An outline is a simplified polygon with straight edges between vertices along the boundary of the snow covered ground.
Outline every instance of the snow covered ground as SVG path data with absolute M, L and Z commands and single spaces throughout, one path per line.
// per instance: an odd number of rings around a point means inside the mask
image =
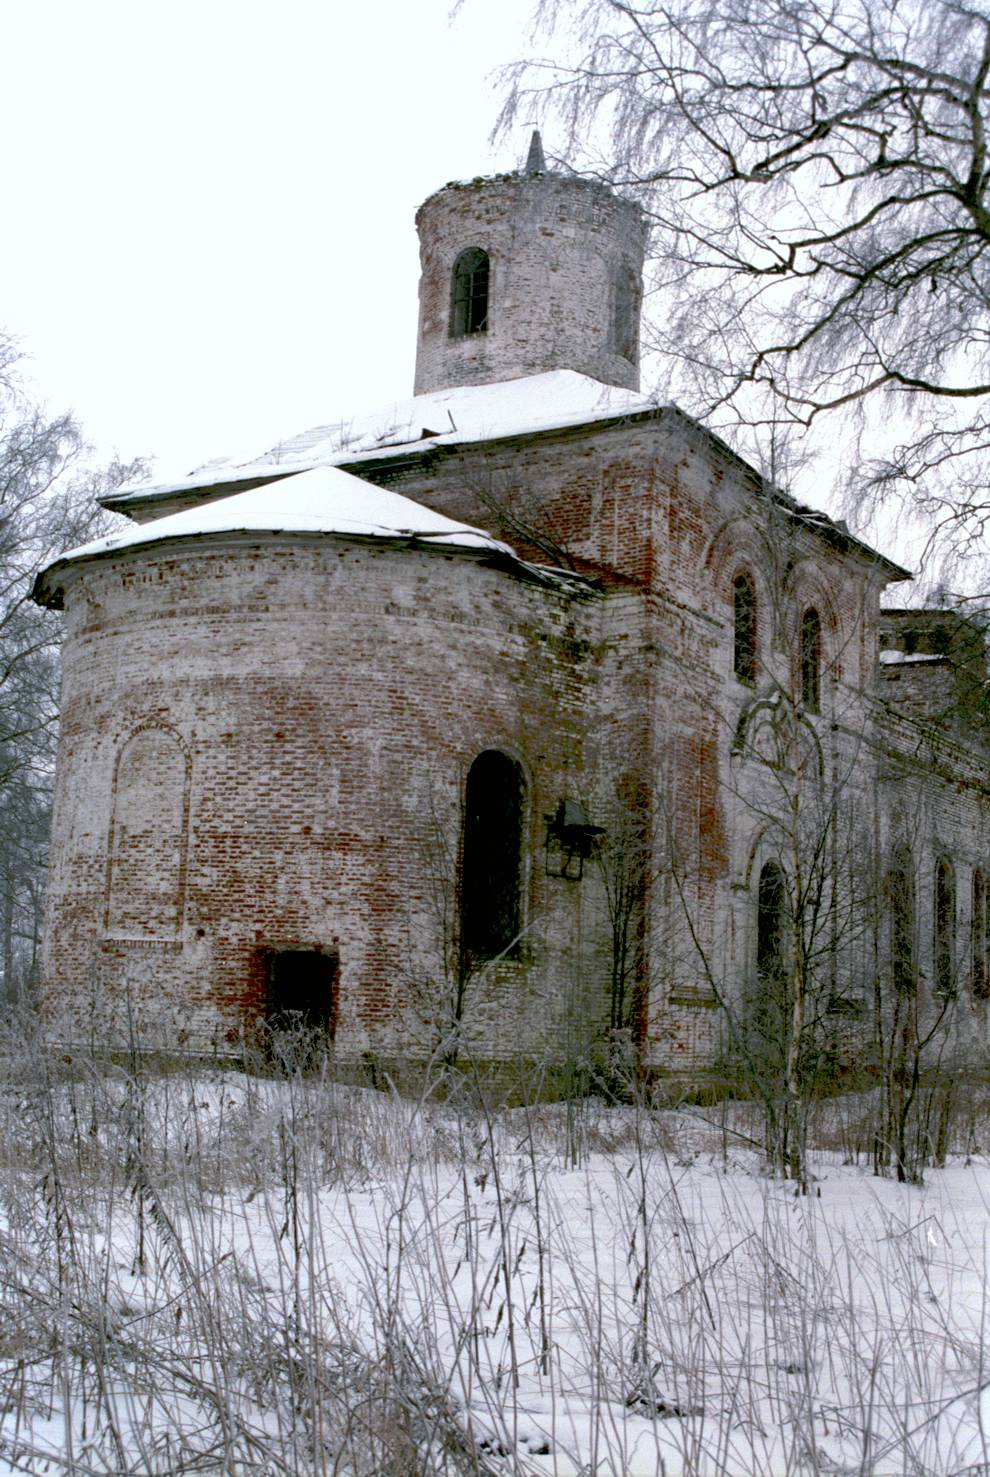
M 935 1474 L 990 1473 L 986 1271 L 990 1167 L 970 1122 L 968 1148 L 915 1188 L 871 1177 L 867 1164 L 869 1099 L 846 1097 L 823 1106 L 810 1196 L 763 1175 L 751 1109 L 611 1109 L 596 1101 L 495 1110 L 483 1102 L 416 1102 L 311 1076 L 279 1080 L 232 1071 L 150 1072 L 61 1062 L 54 1081 L 43 1057 L 23 1058 L 3 1090 L 0 1193 L 0 1472 L 298 1474 L 581 1474 Z

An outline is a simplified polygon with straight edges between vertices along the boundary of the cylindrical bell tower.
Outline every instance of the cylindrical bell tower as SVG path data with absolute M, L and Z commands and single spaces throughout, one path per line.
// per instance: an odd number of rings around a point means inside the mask
M 421 255 L 420 305 L 415 394 L 452 386 L 490 383 L 561 369 L 574 370 L 611 385 L 639 389 L 639 322 L 646 223 L 640 208 L 599 183 L 546 170 L 536 134 L 525 170 L 512 174 L 448 185 L 425 201 L 416 215 Z

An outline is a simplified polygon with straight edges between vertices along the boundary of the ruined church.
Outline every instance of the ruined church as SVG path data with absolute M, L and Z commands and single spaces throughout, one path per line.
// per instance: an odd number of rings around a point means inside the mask
M 952 611 L 908 608 L 896 589 L 910 574 L 837 522 L 777 489 L 700 423 L 639 390 L 639 323 L 647 226 L 637 205 L 598 183 L 546 166 L 537 137 L 523 170 L 444 186 L 418 211 L 422 277 L 414 396 L 368 416 L 333 407 L 333 419 L 247 462 L 216 463 L 177 483 L 125 487 L 106 499 L 132 526 L 60 557 L 36 581 L 35 599 L 64 613 L 63 690 L 43 974 L 44 999 L 83 1031 L 157 1030 L 188 1051 L 228 1051 L 265 1025 L 298 1018 L 322 1034 L 342 1060 L 423 1058 L 450 1046 L 484 1061 L 590 1061 L 618 1051 L 643 1074 L 691 1076 L 717 1065 L 749 1026 L 768 1031 L 767 995 L 800 982 L 808 1019 L 841 1061 L 867 1049 L 878 1000 L 909 997 L 947 1017 L 960 1052 L 985 1046 L 990 972 L 990 826 L 982 633 Z

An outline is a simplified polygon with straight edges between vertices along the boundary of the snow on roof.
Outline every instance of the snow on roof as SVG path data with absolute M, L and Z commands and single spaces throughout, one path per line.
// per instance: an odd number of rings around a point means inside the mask
M 297 532 L 365 538 L 407 539 L 418 543 L 495 553 L 517 560 L 514 550 L 482 530 L 456 522 L 397 493 L 378 487 L 334 467 L 322 466 L 256 488 L 141 524 L 68 551 L 41 573 L 36 591 L 43 596 L 50 587 L 46 581 L 53 571 L 80 560 L 159 541 L 233 532 Z
M 946 662 L 948 658 L 940 654 L 918 653 L 906 653 L 899 650 L 885 649 L 880 651 L 879 656 L 880 663 L 885 666 L 914 664 L 919 663 Z
M 124 507 L 130 498 L 136 501 L 263 476 L 284 476 L 291 471 L 388 457 L 398 449 L 406 453 L 436 445 L 454 445 L 558 428 L 655 410 L 658 403 L 648 396 L 611 386 L 571 370 L 559 370 L 528 377 L 489 384 L 448 388 L 396 402 L 366 414 L 320 426 L 279 443 L 253 460 L 216 459 L 184 479 L 159 485 L 127 485 L 106 500 L 109 506 Z
M 255 489 L 318 467 L 343 467 L 425 452 L 434 447 L 459 445 L 533 434 L 657 412 L 662 406 L 655 398 L 607 384 L 571 370 L 558 370 L 506 381 L 448 388 L 400 401 L 373 412 L 320 426 L 278 443 L 256 459 L 214 459 L 182 480 L 156 484 L 130 484 L 101 499 L 105 506 L 135 516 L 153 509 L 156 499 L 169 502 L 207 492 L 225 499 L 238 495 L 238 488 Z M 852 534 L 845 524 L 778 493 L 780 500 L 811 528 L 836 535 L 870 559 L 882 563 L 891 579 L 910 579 L 912 575 Z M 732 448 L 712 437 L 733 456 Z

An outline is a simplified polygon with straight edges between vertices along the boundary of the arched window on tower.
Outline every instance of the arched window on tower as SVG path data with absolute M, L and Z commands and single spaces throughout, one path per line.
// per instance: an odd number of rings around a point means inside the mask
M 481 753 L 472 763 L 466 781 L 461 890 L 461 950 L 465 961 L 492 958 L 511 949 L 518 938 L 521 924 L 521 894 L 524 781 L 520 766 L 502 751 L 490 750 Z
M 459 255 L 453 269 L 450 333 L 452 337 L 461 337 L 486 332 L 488 325 L 490 267 L 488 254 L 479 248 L 470 248 Z
M 934 883 L 934 909 L 933 956 L 935 993 L 948 998 L 955 993 L 955 917 L 956 907 L 955 882 L 951 862 L 943 856 L 936 863 Z
M 817 714 L 820 710 L 821 688 L 821 625 L 818 613 L 814 608 L 805 609 L 801 619 L 799 649 L 801 702 L 806 711 Z
M 735 577 L 733 588 L 734 643 L 733 668 L 737 679 L 751 685 L 756 678 L 756 594 L 752 578 L 744 572 Z
M 615 353 L 633 363 L 637 361 L 638 335 L 638 321 L 640 306 L 639 282 L 636 274 L 631 267 L 625 265 L 618 268 L 613 278 L 613 309 L 612 346 Z
M 990 950 L 988 936 L 989 917 L 988 912 L 988 888 L 987 877 L 980 868 L 973 873 L 972 890 L 971 934 L 971 987 L 974 998 L 981 1000 L 990 999 Z

